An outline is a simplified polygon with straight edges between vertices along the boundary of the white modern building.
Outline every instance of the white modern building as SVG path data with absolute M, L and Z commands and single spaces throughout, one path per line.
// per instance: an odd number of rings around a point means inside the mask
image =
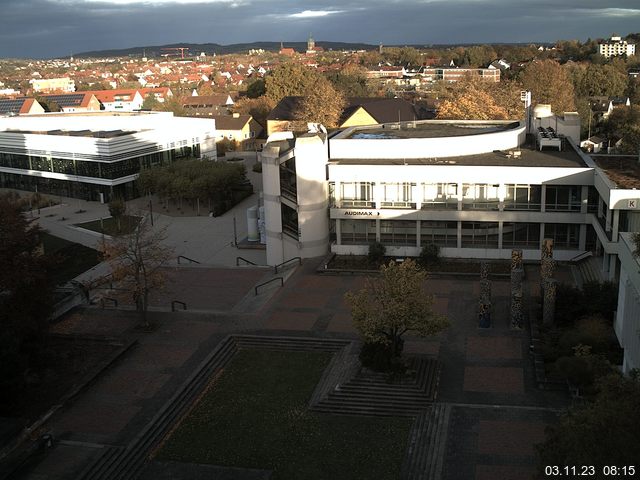
M 622 40 L 620 36 L 612 36 L 608 42 L 599 43 L 599 53 L 603 56 L 609 58 L 613 56 L 625 55 L 630 56 L 635 55 L 635 44 L 629 44 L 626 40 Z
M 72 114 L 53 114 L 0 117 L 0 186 L 91 200 L 108 201 L 113 195 L 127 199 L 137 196 L 135 181 L 141 169 L 169 163 L 181 158 L 216 158 L 215 120 L 175 117 L 169 112 L 109 113 L 103 112 Z
M 332 252 L 339 254 L 366 254 L 370 244 L 377 241 L 385 244 L 388 256 L 418 256 L 424 244 L 438 244 L 442 255 L 448 257 L 490 259 L 510 258 L 512 249 L 521 249 L 525 259 L 539 260 L 542 239 L 550 238 L 554 240 L 554 259 L 567 261 L 590 251 L 600 258 L 603 277 L 612 280 L 624 277 L 620 262 L 629 262 L 629 258 L 620 256 L 620 232 L 640 231 L 640 190 L 621 183 L 614 183 L 596 162 L 578 149 L 580 125 L 577 114 L 568 113 L 560 117 L 550 116 L 543 108 L 536 108 L 529 130 L 525 122 L 471 121 L 423 121 L 348 128 L 330 136 L 324 133 L 276 134 L 270 136 L 262 155 L 267 261 L 272 266 L 294 257 L 316 257 Z M 637 312 L 639 284 L 633 284 L 634 292 L 620 298 L 626 312 Z M 625 366 L 640 366 L 640 352 L 638 348 L 638 358 L 625 360 Z M 635 314 L 636 336 L 640 318 Z

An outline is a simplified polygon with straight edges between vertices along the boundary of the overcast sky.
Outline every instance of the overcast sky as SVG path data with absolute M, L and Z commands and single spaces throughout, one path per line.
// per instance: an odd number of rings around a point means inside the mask
M 2 24 L 0 28 L 0 58 L 15 57 L 43 58 L 56 56 L 63 57 L 76 52 L 184 42 L 228 44 L 257 41 L 305 41 L 310 32 L 316 40 L 394 44 L 534 42 L 607 37 L 614 33 L 622 35 L 640 31 L 640 0 L 632 0 L 429 0 L 316 0 L 312 2 L 295 0 L 0 0 Z

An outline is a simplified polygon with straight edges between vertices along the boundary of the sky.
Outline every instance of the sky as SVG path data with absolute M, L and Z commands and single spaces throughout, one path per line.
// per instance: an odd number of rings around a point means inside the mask
M 230 44 L 258 41 L 305 41 L 310 33 L 318 41 L 337 41 L 392 45 L 417 44 L 544 42 L 575 39 L 606 38 L 615 33 L 622 35 L 640 31 L 640 1 L 634 0 L 383 0 L 194 0 L 0 0 L 2 24 L 0 28 L 0 58 L 40 58 L 63 57 L 80 52 L 186 42 Z

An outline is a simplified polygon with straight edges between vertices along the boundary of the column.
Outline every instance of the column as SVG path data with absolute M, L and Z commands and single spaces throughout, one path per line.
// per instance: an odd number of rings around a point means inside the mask
M 541 187 L 541 212 L 545 212 L 546 210 L 546 184 L 542 184 Z
M 416 245 L 419 250 L 421 247 L 421 233 L 420 235 L 421 229 L 421 222 L 420 220 L 416 220 Z
M 500 251 L 503 247 L 503 221 L 499 221 L 498 223 L 499 235 L 498 248 Z
M 587 225 L 583 224 L 580 225 L 579 236 L 579 250 L 583 251 L 586 250 L 586 243 Z
M 338 245 L 342 245 L 341 238 L 341 219 L 336 219 L 336 244 Z
M 457 224 L 457 248 L 462 248 L 462 244 L 461 246 L 462 240 L 461 241 L 462 236 L 462 228 L 461 221 L 458 221 Z
M 612 210 L 613 214 L 612 223 L 612 241 L 615 242 L 618 240 L 619 221 L 620 211 L 620 210 L 615 209 L 617 210 Z
M 376 241 L 379 242 L 381 241 L 381 232 L 380 219 L 378 218 L 377 217 L 375 221 L 376 223 Z
M 587 213 L 588 211 L 588 186 L 584 185 L 581 188 L 581 207 L 580 212 L 583 213 Z

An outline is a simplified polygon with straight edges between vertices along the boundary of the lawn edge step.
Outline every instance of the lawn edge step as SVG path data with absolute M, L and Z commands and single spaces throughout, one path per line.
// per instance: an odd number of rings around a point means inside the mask
M 398 410 L 380 409 L 372 408 L 368 409 L 356 408 L 345 408 L 335 409 L 329 408 L 313 407 L 312 411 L 318 413 L 336 415 L 359 416 L 369 416 L 392 417 L 414 417 L 420 414 L 422 410 L 418 409 L 406 410 Z

